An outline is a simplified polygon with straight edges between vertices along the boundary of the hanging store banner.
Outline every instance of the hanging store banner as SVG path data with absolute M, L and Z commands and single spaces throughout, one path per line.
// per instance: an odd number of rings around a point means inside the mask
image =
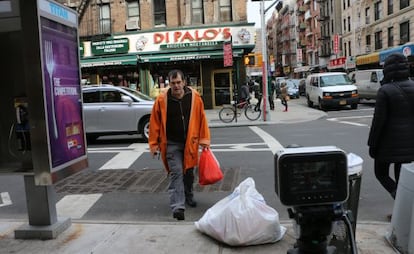
M 334 54 L 338 54 L 339 52 L 339 35 L 337 34 L 335 34 L 333 40 L 333 48 Z
M 296 55 L 297 61 L 298 63 L 302 63 L 303 59 L 302 54 L 302 48 L 297 48 L 296 51 Z
M 346 57 L 342 57 L 338 58 L 329 60 L 329 63 L 327 68 L 330 70 L 333 69 L 337 69 L 344 68 L 345 70 Z
M 223 53 L 224 63 L 224 67 L 229 67 L 233 66 L 233 60 L 232 45 L 231 41 L 230 41 L 223 43 Z

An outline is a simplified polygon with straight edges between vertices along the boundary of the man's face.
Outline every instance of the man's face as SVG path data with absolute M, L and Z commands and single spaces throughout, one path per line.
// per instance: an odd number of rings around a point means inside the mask
M 180 99 L 183 97 L 184 93 L 184 88 L 185 84 L 181 76 L 179 74 L 174 78 L 170 78 L 169 85 L 171 88 L 171 94 L 175 97 Z

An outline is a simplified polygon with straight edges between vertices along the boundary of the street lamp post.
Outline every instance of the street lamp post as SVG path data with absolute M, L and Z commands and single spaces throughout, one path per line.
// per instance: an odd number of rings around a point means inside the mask
M 264 4 L 265 0 L 261 0 L 260 3 L 261 28 L 262 51 L 262 83 L 263 99 L 262 97 L 263 105 L 263 111 L 262 118 L 263 116 L 263 121 L 270 121 L 270 113 L 268 116 L 267 114 L 269 111 L 269 105 L 267 102 L 268 87 L 268 61 L 266 42 L 267 42 L 266 38 L 265 29 L 265 15 L 267 11 L 268 11 L 275 5 L 283 2 L 280 0 L 274 1 L 266 10 Z M 276 9 L 278 8 L 276 5 Z
M 267 114 L 269 107 L 268 108 L 267 98 L 268 91 L 267 80 L 267 53 L 265 31 L 265 16 L 264 1 L 266 0 L 262 0 L 260 3 L 261 26 L 261 30 L 262 50 L 262 89 L 263 93 L 262 97 L 263 105 L 263 110 L 262 118 L 263 116 L 263 121 L 270 121 L 270 113 L 268 118 Z

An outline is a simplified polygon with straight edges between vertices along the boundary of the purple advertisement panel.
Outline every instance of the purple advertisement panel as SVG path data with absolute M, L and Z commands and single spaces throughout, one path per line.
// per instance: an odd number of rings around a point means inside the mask
M 65 164 L 86 154 L 83 124 L 80 81 L 79 70 L 78 45 L 77 32 L 75 28 L 69 27 L 46 18 L 40 17 L 41 32 L 42 60 L 43 66 L 45 102 L 46 109 L 51 158 L 52 172 Z

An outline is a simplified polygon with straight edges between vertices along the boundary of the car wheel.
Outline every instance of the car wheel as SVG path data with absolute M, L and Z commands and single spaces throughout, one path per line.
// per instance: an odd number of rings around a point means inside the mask
M 308 107 L 313 107 L 313 103 L 310 99 L 308 94 L 307 97 L 307 103 Z
M 149 117 L 147 117 L 141 121 L 138 125 L 138 133 L 142 135 L 142 139 L 143 138 L 145 142 L 148 142 L 149 134 Z
M 358 104 L 356 103 L 351 105 L 351 109 L 357 109 L 358 108 Z
M 318 107 L 319 109 L 324 111 L 325 109 L 325 107 L 323 106 L 321 98 L 319 98 L 318 101 Z

